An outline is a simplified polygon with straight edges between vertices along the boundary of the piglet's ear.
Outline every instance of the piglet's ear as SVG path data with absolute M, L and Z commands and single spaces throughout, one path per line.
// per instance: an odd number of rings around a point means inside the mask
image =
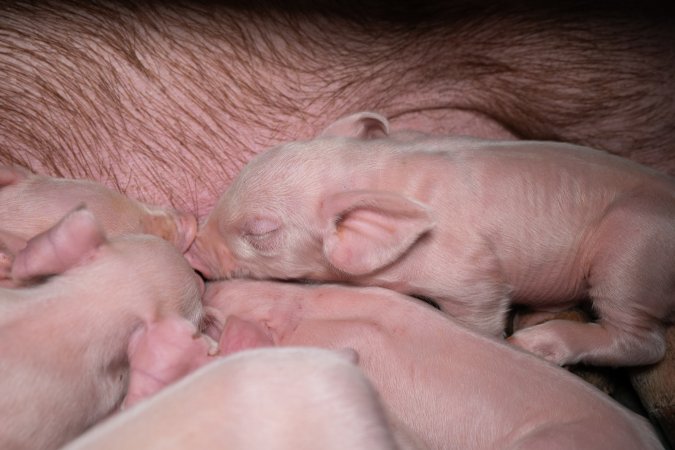
M 394 193 L 375 191 L 351 191 L 332 195 L 325 200 L 322 206 L 322 218 L 325 224 L 323 247 L 324 256 L 335 268 L 348 274 L 357 276 L 367 274 L 379 269 L 397 260 L 425 233 L 435 226 L 427 207 L 415 201 Z
M 25 247 L 16 255 L 12 269 L 12 279 L 23 280 L 38 277 L 60 274 L 71 268 L 76 266 L 90 258 L 97 248 L 106 241 L 105 235 L 102 229 L 91 212 L 82 206 L 68 214 L 48 230 L 30 239 Z
M 10 185 L 18 182 L 26 178 L 30 173 L 28 170 L 22 168 L 9 166 L 0 166 L 0 187 Z
M 389 131 L 389 125 L 386 118 L 376 113 L 370 112 L 360 112 L 339 119 L 328 126 L 320 135 L 320 137 L 353 137 L 363 139 L 370 139 L 384 137 L 388 135 Z

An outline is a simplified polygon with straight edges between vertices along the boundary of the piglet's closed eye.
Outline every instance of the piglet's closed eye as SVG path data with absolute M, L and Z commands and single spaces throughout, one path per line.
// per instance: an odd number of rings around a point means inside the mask
M 279 234 L 275 232 L 281 229 L 281 223 L 278 219 L 262 217 L 259 217 L 246 221 L 242 229 L 242 234 L 244 239 L 257 250 L 261 252 L 268 252 L 273 250 L 277 245 L 275 237 Z
M 268 234 L 273 232 L 277 230 L 281 227 L 281 222 L 277 219 L 269 217 L 257 217 L 246 221 L 243 227 L 244 236 L 245 235 L 259 236 Z

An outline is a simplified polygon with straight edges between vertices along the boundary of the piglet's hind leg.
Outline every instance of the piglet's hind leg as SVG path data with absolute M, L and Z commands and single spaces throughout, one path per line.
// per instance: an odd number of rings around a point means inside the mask
M 590 260 L 589 291 L 595 309 L 600 319 L 597 324 L 582 324 L 556 320 L 519 331 L 510 339 L 512 343 L 558 364 L 570 364 L 580 362 L 595 365 L 628 366 L 649 364 L 659 361 L 665 353 L 664 331 L 666 322 L 672 318 L 675 295 L 675 202 L 669 198 L 633 197 L 618 202 L 606 215 L 592 244 L 595 251 Z
M 639 330 L 635 335 L 633 330 L 629 331 L 620 329 L 607 323 L 582 323 L 564 320 L 554 320 L 518 331 L 508 340 L 513 344 L 554 363 L 560 365 L 575 364 L 581 362 L 592 365 L 611 366 L 626 366 L 647 364 L 660 360 L 665 352 L 662 327 L 656 324 L 654 330 L 647 331 Z

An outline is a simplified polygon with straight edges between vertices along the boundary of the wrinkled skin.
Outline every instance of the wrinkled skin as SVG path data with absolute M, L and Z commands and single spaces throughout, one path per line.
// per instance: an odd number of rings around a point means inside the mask
M 328 449 L 381 450 L 399 448 L 395 445 L 382 407 L 372 386 L 354 364 L 332 351 L 303 347 L 295 348 L 249 350 L 215 362 L 145 402 L 94 428 L 65 448 L 69 450 L 137 448 L 166 450 L 187 448 L 244 450 L 269 448 L 295 450 Z
M 358 364 L 376 388 L 389 415 L 395 437 L 401 448 L 446 449 L 450 442 L 453 448 L 472 449 L 567 449 L 571 448 L 654 449 L 662 448 L 646 421 L 625 409 L 599 391 L 565 371 L 495 339 L 482 336 L 458 324 L 438 311 L 414 299 L 380 288 L 360 288 L 332 285 L 308 285 L 246 280 L 233 280 L 208 284 L 204 300 L 211 324 L 206 332 L 219 342 L 219 356 L 227 356 L 253 348 L 280 346 L 313 346 L 336 350 L 348 348 L 358 353 Z M 166 405 L 171 389 L 158 394 L 158 405 Z M 180 385 L 185 390 L 193 378 L 187 377 Z M 202 432 L 208 435 L 217 432 L 207 426 Z M 144 371 L 153 373 L 153 365 L 144 365 Z M 219 393 L 218 387 L 206 388 L 206 392 Z M 188 356 L 193 362 L 204 355 Z
M 164 240 L 148 235 L 127 235 L 108 239 L 91 212 L 84 208 L 70 213 L 51 228 L 29 240 L 25 248 L 17 254 L 11 269 L 12 278 L 19 281 L 36 280 L 29 288 L 0 289 L 0 444 L 3 449 L 44 449 L 57 448 L 112 412 L 120 405 L 125 394 L 129 375 L 128 348 L 130 341 L 142 339 L 149 326 L 166 321 L 186 323 L 195 333 L 202 316 L 201 296 L 203 284 L 176 249 Z
M 506 315 L 511 302 L 538 308 L 563 308 L 589 295 L 600 318 L 596 325 L 554 320 L 516 333 L 510 341 L 558 364 L 641 365 L 658 361 L 664 355 L 663 324 L 672 319 L 675 308 L 675 179 L 607 153 L 573 145 L 533 141 L 523 142 L 435 137 L 412 133 L 388 135 L 389 123 L 378 114 L 363 112 L 340 119 L 313 140 L 284 144 L 257 157 L 243 170 L 209 216 L 188 254 L 193 266 L 212 279 L 239 277 L 344 281 L 360 285 L 380 286 L 433 299 L 442 310 L 470 327 L 497 337 L 504 332 Z
M 548 2 L 525 1 L 513 5 L 484 1 L 416 2 L 403 6 L 374 1 L 344 2 L 230 2 L 134 2 L 54 0 L 32 3 L 4 1 L 0 9 L 0 162 L 22 165 L 43 174 L 98 180 L 140 201 L 182 209 L 204 218 L 239 170 L 254 154 L 285 141 L 310 138 L 336 118 L 358 110 L 378 110 L 391 120 L 393 129 L 413 129 L 445 135 L 460 134 L 484 137 L 567 141 L 608 150 L 672 174 L 675 170 L 675 55 L 671 52 L 675 34 L 673 18 L 661 2 L 642 1 L 636 4 L 550 6 Z

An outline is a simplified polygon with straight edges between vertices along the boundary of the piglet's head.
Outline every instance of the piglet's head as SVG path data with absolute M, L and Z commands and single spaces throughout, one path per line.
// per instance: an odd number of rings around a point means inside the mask
M 289 143 L 263 153 L 248 164 L 221 198 L 203 226 L 187 256 L 195 268 L 211 279 L 242 277 L 292 279 L 335 280 L 368 274 L 396 261 L 434 224 L 425 205 L 393 192 L 370 189 L 367 171 L 372 166 L 367 149 L 361 147 L 365 142 L 384 137 L 388 134 L 387 120 L 377 114 L 364 112 L 342 118 L 330 126 L 317 138 L 310 141 Z
M 209 279 L 248 277 L 257 278 L 308 278 L 320 264 L 320 242 L 314 232 L 316 227 L 309 206 L 314 201 L 313 196 L 290 179 L 271 185 L 264 177 L 266 163 L 260 170 L 251 170 L 256 164 L 247 168 L 222 198 L 199 231 L 193 244 L 186 255 L 192 266 Z M 271 166 L 278 163 L 270 161 Z

